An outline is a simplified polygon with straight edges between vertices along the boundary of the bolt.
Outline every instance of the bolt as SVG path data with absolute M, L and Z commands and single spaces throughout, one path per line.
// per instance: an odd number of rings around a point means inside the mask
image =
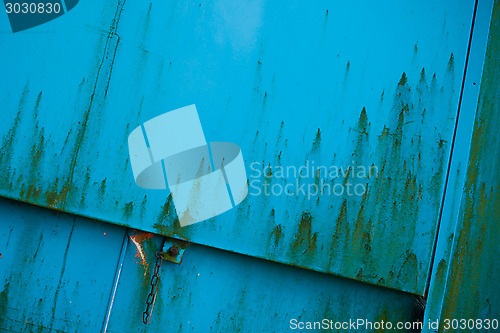
M 170 247 L 167 251 L 168 255 L 175 257 L 175 256 L 179 255 L 179 249 L 175 246 Z

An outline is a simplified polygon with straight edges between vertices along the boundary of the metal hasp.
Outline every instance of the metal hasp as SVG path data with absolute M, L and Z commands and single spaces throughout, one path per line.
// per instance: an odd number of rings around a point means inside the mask
M 184 254 L 186 249 L 189 244 L 188 242 L 172 238 L 167 237 L 164 244 L 162 251 L 160 254 L 163 260 L 166 260 L 176 264 L 181 264 Z

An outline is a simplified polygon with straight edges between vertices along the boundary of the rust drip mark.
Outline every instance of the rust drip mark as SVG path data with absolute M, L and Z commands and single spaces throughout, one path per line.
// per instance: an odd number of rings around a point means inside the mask
M 388 317 L 388 312 L 386 308 L 383 308 L 380 314 L 376 316 L 375 322 L 388 322 L 390 319 L 389 315 Z M 378 333 L 388 332 L 385 327 L 384 329 L 383 327 L 379 329 L 373 332 Z
M 317 132 L 315 138 L 313 142 L 311 152 L 319 152 L 321 145 L 321 132 L 319 128 L 318 127 Z
M 7 319 L 8 318 L 6 314 L 9 308 L 8 303 L 9 305 L 9 289 L 10 285 L 8 281 L 5 285 L 4 289 L 0 292 L 0 324 L 4 324 Z M 0 327 L 4 327 L 6 326 L 0 325 Z
M 338 216 L 336 222 L 334 238 L 333 246 L 335 246 L 340 243 L 341 240 L 344 239 L 346 240 L 349 239 L 350 233 L 350 228 L 348 219 L 347 208 L 347 199 L 344 199 Z M 347 241 L 346 244 L 344 245 L 347 245 Z
M 366 192 L 363 194 L 354 229 L 352 236 L 352 243 L 353 248 L 357 249 L 358 253 L 365 254 L 369 254 L 371 250 L 371 245 L 372 235 L 371 235 L 373 224 L 372 226 L 371 220 L 366 221 L 365 212 L 365 202 L 370 193 Z M 369 260 L 369 257 L 365 257 L 366 260 Z
M 356 140 L 356 145 L 352 154 L 353 158 L 353 164 L 363 165 L 362 158 L 369 149 L 368 144 L 369 146 L 369 127 L 370 125 L 365 107 L 363 107 L 360 114 L 357 129 L 358 134 Z
M 62 190 L 58 192 L 58 188 L 59 178 L 56 178 L 55 181 L 49 189 L 45 192 L 45 196 L 46 202 L 49 207 L 54 208 L 58 207 L 63 201 L 66 197 L 69 191 L 69 187 L 65 186 L 63 186 Z
M 256 144 L 259 137 L 259 131 L 255 131 L 255 135 L 253 139 L 253 143 L 252 141 L 254 147 L 258 146 Z
M 261 89 L 263 78 L 262 61 L 264 53 L 264 49 L 262 41 L 260 44 L 260 49 L 257 62 L 253 89 L 258 97 L 259 99 L 261 95 Z
M 414 282 L 413 288 L 417 289 L 418 283 L 418 279 L 419 275 L 418 268 L 418 260 L 415 254 L 410 251 L 406 251 L 406 257 L 400 269 L 397 277 L 399 281 L 404 281 L 404 284 L 408 284 L 413 278 Z
M 123 214 L 124 218 L 128 219 L 132 216 L 134 208 L 134 204 L 131 200 L 131 202 L 126 203 L 123 208 Z
M 189 240 L 185 236 L 186 230 L 181 228 L 173 202 L 172 196 L 170 193 L 159 214 L 158 213 L 157 222 L 152 225 L 160 234 L 167 235 L 175 235 L 181 237 L 182 239 Z
M 284 122 L 282 120 L 277 137 L 275 146 L 278 148 L 282 141 L 283 137 Z M 277 155 L 278 160 L 278 164 L 279 162 L 280 164 L 281 152 L 280 150 L 278 157 Z M 254 144 L 257 139 L 258 132 L 258 130 L 255 137 L 255 139 Z
M 420 82 L 421 84 L 425 84 L 426 82 L 426 77 L 425 68 L 422 68 L 420 75 Z
M 398 84 L 398 85 L 402 87 L 406 85 L 407 81 L 407 77 L 405 72 L 403 72 L 402 76 Z
M 144 216 L 146 212 L 147 204 L 148 200 L 147 199 L 147 195 L 144 195 L 143 202 L 142 200 L 140 211 L 140 216 L 143 217 L 144 217 Z
M 313 255 L 316 247 L 318 232 L 312 233 L 312 215 L 308 212 L 303 212 L 301 218 L 292 248 L 295 254 L 301 251 L 301 255 L 308 253 L 309 255 Z
M 4 135 L 0 151 L 0 163 L 7 167 L 1 169 L 5 172 L 2 183 L 3 187 L 11 187 L 12 185 L 9 181 L 12 172 L 11 167 L 11 161 L 14 154 L 14 146 L 16 142 L 18 129 L 21 122 L 23 112 L 27 97 L 29 93 L 29 89 L 28 88 L 29 82 L 26 82 L 26 84 L 20 98 L 18 106 L 18 111 L 13 123 L 13 124 L 7 133 Z
M 25 199 L 29 199 L 31 198 L 35 199 L 35 200 L 39 198 L 42 189 L 38 187 L 37 183 L 37 179 L 40 174 L 38 170 L 41 161 L 44 155 L 44 132 L 42 127 L 38 144 L 33 144 L 31 151 L 32 160 L 30 169 L 28 190 Z
M 395 88 L 390 124 L 385 124 L 378 138 L 374 155 L 379 157 L 378 161 L 372 164 L 377 165 L 377 177 L 372 177 L 367 181 L 366 190 L 360 202 L 358 198 L 344 197 L 341 205 L 334 208 L 338 215 L 335 222 L 335 228 L 332 235 L 328 267 L 330 271 L 345 267 L 345 263 L 357 263 L 351 268 L 347 269 L 349 276 L 372 282 L 377 281 L 383 285 L 391 285 L 395 275 L 392 271 L 382 277 L 376 274 L 377 264 L 372 261 L 373 252 L 379 251 L 391 258 L 398 258 L 397 250 L 406 245 L 406 239 L 414 238 L 416 225 L 419 221 L 418 213 L 420 204 L 416 201 L 422 198 L 422 184 L 428 184 L 435 172 L 422 176 L 422 180 L 417 178 L 417 162 L 420 158 L 422 141 L 419 136 L 414 138 L 411 131 L 404 128 L 405 123 L 417 122 L 421 112 L 415 113 L 412 100 L 413 96 L 406 73 L 402 73 L 401 77 Z M 354 137 L 353 164 L 362 164 L 373 150 L 369 145 L 370 125 L 367 109 L 362 108 Z M 400 272 L 397 283 L 408 289 L 417 289 L 421 271 L 416 255 L 407 255 L 407 259 L 391 263 L 394 271 Z M 395 245 L 390 248 L 381 249 L 379 243 L 374 242 L 375 235 L 382 233 L 392 240 Z M 350 168 L 344 179 L 344 185 L 349 179 L 352 173 Z M 413 156 L 406 147 L 415 147 L 415 153 Z M 425 69 L 420 74 L 420 79 L 425 81 Z M 429 89 L 424 85 L 420 84 L 417 89 Z M 393 221 L 409 221 L 404 225 Z M 445 149 L 445 144 L 441 143 L 441 149 Z M 424 108 L 419 104 L 419 110 Z M 438 175 L 440 182 L 442 177 Z M 436 195 L 432 192 L 431 197 Z
M 367 126 L 369 125 L 367 116 L 366 109 L 367 108 L 363 107 L 360 114 L 358 126 L 358 132 L 361 134 L 365 134 L 363 135 L 368 136 L 367 130 Z
M 33 199 L 36 201 L 39 197 L 42 191 L 40 187 L 37 185 L 37 181 L 41 175 L 40 176 L 39 168 L 42 160 L 45 154 L 44 153 L 45 140 L 44 135 L 44 128 L 39 129 L 38 119 L 38 112 L 40 105 L 42 97 L 42 92 L 40 92 L 37 97 L 33 112 L 33 120 L 34 126 L 33 143 L 31 149 L 28 163 L 29 167 L 28 178 L 28 189 L 24 197 L 26 200 Z M 38 142 L 35 140 L 38 136 Z
M 275 248 L 277 248 L 279 246 L 280 242 L 281 239 L 284 234 L 282 229 L 283 229 L 281 224 L 274 226 L 272 233 L 271 231 L 270 241 L 271 240 L 274 247 Z
M 147 261 L 147 257 L 145 251 L 144 252 L 143 242 L 147 240 L 147 239 L 151 239 L 154 235 L 155 234 L 144 232 L 132 236 L 130 234 L 129 237 L 132 242 L 135 245 L 136 249 L 136 253 L 134 257 L 139 258 L 140 262 L 144 269 L 144 277 L 146 277 L 149 265 Z
M 98 194 L 101 200 L 102 199 L 104 198 L 104 196 L 106 189 L 106 178 L 104 178 L 101 182 L 98 190 Z
M 441 259 L 438 265 L 435 276 L 437 284 L 438 285 L 444 285 L 446 276 L 447 264 L 445 259 Z
M 90 169 L 91 168 L 87 167 L 85 172 L 83 185 L 81 190 L 80 205 L 79 203 L 80 208 L 84 208 L 85 206 L 85 200 L 88 189 L 90 185 Z
M 270 226 L 271 225 L 275 225 L 275 212 L 274 208 L 272 208 L 268 218 Z
M 454 73 L 455 69 L 455 66 L 454 55 L 455 54 L 451 53 L 450 58 L 448 62 L 448 70 L 450 73 Z
M 158 217 L 158 223 L 160 223 L 167 219 L 169 219 L 175 214 L 172 196 L 170 193 Z
M 380 135 L 379 134 L 379 139 L 381 139 L 387 137 L 389 134 L 389 130 L 384 124 L 384 127 Z
M 77 132 L 74 146 L 71 153 L 69 171 L 69 176 L 64 185 L 69 189 L 66 191 L 61 191 L 66 195 L 63 199 L 62 209 L 65 209 L 67 196 L 71 189 L 71 185 L 73 181 L 78 155 L 85 137 L 87 126 L 96 95 L 98 92 L 98 87 L 101 82 L 101 72 L 108 61 L 109 56 L 111 52 L 113 53 L 109 67 L 109 73 L 105 83 L 104 98 L 106 97 L 109 84 L 118 46 L 119 39 L 116 33 L 121 14 L 123 10 L 123 7 L 126 1 L 118 3 L 110 29 L 108 33 L 104 48 L 104 52 L 97 70 L 97 72 L 93 88 L 88 107 L 84 114 L 83 121 L 79 122 L 80 126 Z M 116 36 L 118 39 L 113 50 L 110 50 L 111 40 Z

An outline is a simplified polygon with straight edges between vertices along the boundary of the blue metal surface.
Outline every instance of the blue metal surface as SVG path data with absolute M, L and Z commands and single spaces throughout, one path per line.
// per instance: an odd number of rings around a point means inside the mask
M 65 15 L 42 26 L 12 35 L 3 33 L 1 41 L 0 70 L 10 78 L 1 82 L 2 112 L 0 116 L 0 195 L 31 203 L 239 253 L 347 277 L 418 294 L 424 294 L 449 155 L 474 5 L 474 1 L 422 2 L 410 5 L 396 1 L 380 3 L 255 1 L 249 2 L 217 1 L 213 3 L 172 1 L 132 2 L 110 1 L 83 1 Z M 353 172 L 335 179 L 340 185 L 356 181 L 367 187 L 365 195 L 293 196 L 249 196 L 238 208 L 198 225 L 180 228 L 168 193 L 143 190 L 134 185 L 125 142 L 131 129 L 162 112 L 193 103 L 197 104 L 208 141 L 223 132 L 224 140 L 240 144 L 250 176 L 268 185 L 296 183 L 295 176 L 276 177 L 279 166 L 370 166 L 377 166 L 378 176 L 357 180 Z M 312 185 L 320 179 L 312 176 L 303 182 Z M 0 31 L 7 31 L 6 22 L 2 21 Z
M 416 319 L 415 296 L 354 281 L 291 267 L 215 249 L 191 244 L 187 249 L 181 265 L 163 262 L 159 291 L 151 322 L 145 330 L 142 321 L 143 302 L 134 303 L 129 300 L 144 300 L 149 292 L 151 265 L 145 270 L 141 264 L 131 264 L 136 258 L 136 249 L 130 247 L 125 260 L 129 265 L 124 268 L 109 326 L 109 332 L 157 332 L 167 330 L 171 332 L 290 332 L 290 320 L 295 318 L 301 321 L 319 321 L 323 318 L 331 318 L 337 321 L 348 321 L 353 318 L 358 318 L 360 313 L 368 320 L 402 321 Z M 155 236 L 143 247 L 149 263 L 153 263 L 154 253 L 160 246 L 159 238 Z
M 154 253 L 161 248 L 162 237 L 150 234 L 133 232 L 127 234 L 125 228 L 7 200 L 0 199 L 0 331 L 19 332 L 98 332 L 107 318 L 107 304 L 113 299 L 107 328 L 107 332 L 248 332 L 252 331 L 277 332 L 290 331 L 290 320 L 307 321 L 320 321 L 325 318 L 341 322 L 361 317 L 371 321 L 402 321 L 418 319 L 418 313 L 413 295 L 324 274 L 287 266 L 198 245 L 189 245 L 181 265 L 166 262 L 162 265 L 159 291 L 151 322 L 147 327 L 141 321 L 149 289 Z M 113 282 L 121 262 L 123 264 L 115 295 Z M 127 235 L 126 247 L 122 247 L 123 235 Z M 121 248 L 126 250 L 120 259 Z
M 443 221 L 440 229 L 425 318 L 433 320 L 439 319 L 442 324 L 439 332 L 455 331 L 452 329 L 445 329 L 445 319 L 476 319 L 481 321 L 483 327 L 474 326 L 467 328 L 467 332 L 497 331 L 493 329 L 485 329 L 486 320 L 500 320 L 500 291 L 498 285 L 500 278 L 499 260 L 500 218 L 500 159 L 500 142 L 498 132 L 500 117 L 500 92 L 498 83 L 500 78 L 500 2 L 496 1 L 479 2 L 477 20 L 473 41 L 476 45 L 471 51 L 471 68 L 466 79 L 467 98 L 479 94 L 479 102 L 464 98 L 465 106 L 457 132 L 457 142 L 461 144 L 460 151 L 454 155 L 443 215 Z M 482 71 L 483 59 L 476 51 L 484 47 L 487 41 L 488 47 Z M 483 31 L 489 28 L 489 39 L 485 38 Z M 482 78 L 477 75 L 482 72 Z

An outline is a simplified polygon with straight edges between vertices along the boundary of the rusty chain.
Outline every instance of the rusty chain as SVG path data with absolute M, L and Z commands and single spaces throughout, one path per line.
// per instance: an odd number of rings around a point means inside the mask
M 150 281 L 151 289 L 146 301 L 147 306 L 145 311 L 143 313 L 143 323 L 148 324 L 151 319 L 151 314 L 153 310 L 157 294 L 159 278 L 159 270 L 162 264 L 163 259 L 159 251 L 155 253 L 156 260 L 153 274 Z

